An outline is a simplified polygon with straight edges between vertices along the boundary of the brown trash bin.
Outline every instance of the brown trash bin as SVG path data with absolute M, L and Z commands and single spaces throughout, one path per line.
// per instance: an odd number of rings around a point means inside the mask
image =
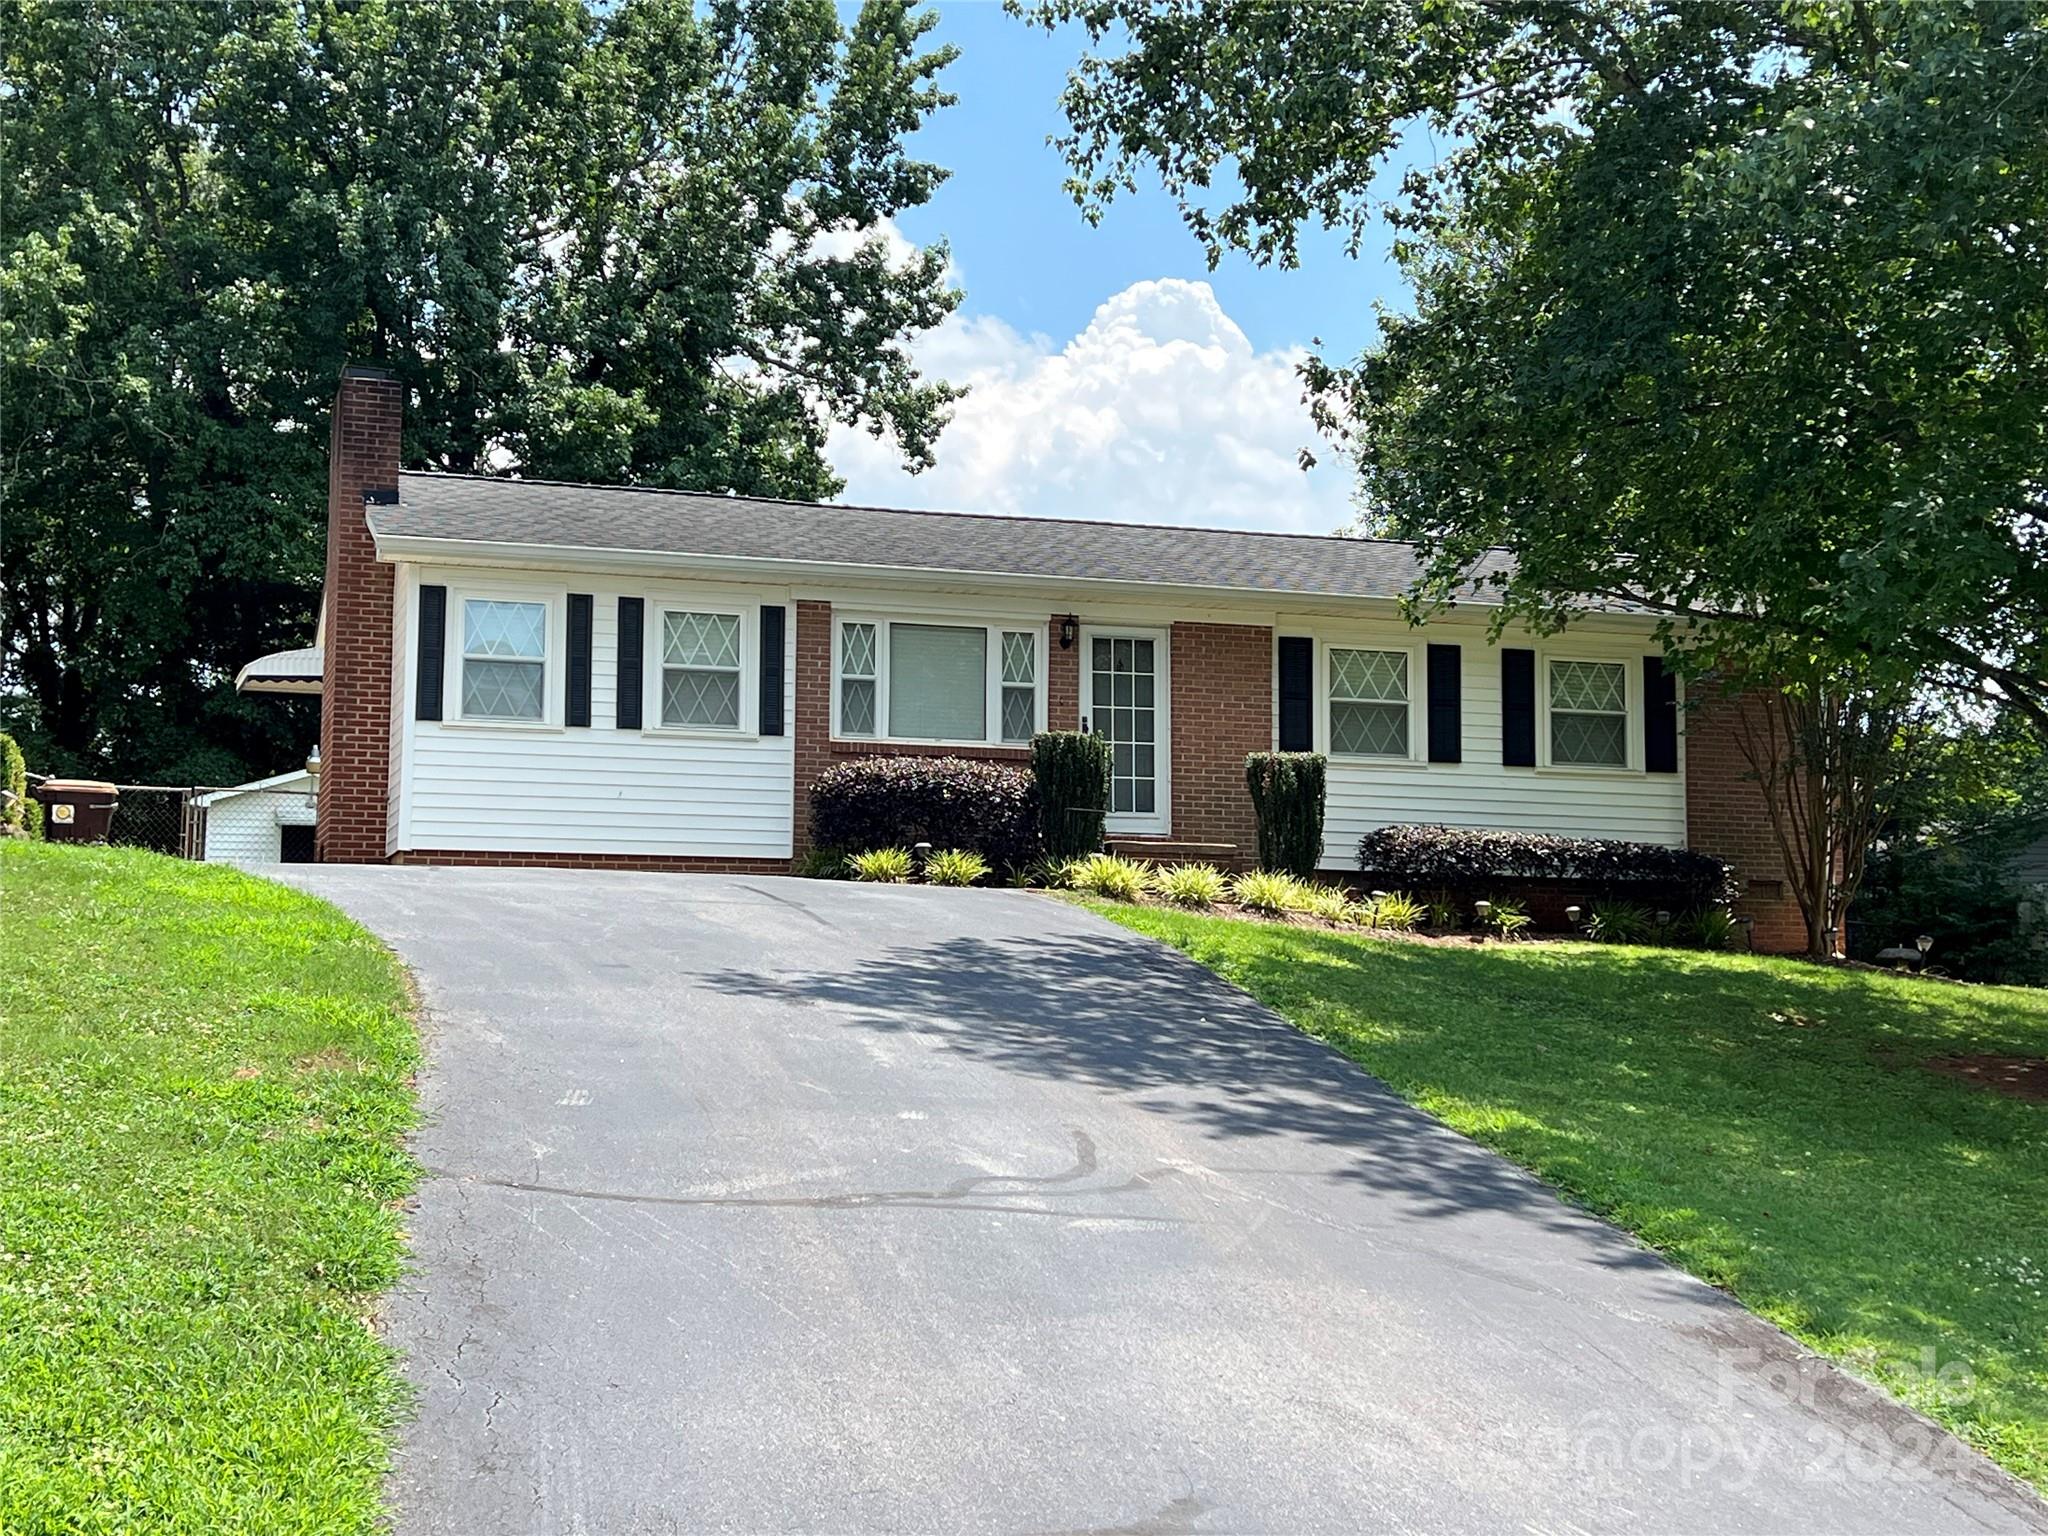
M 36 787 L 34 793 L 45 807 L 44 836 L 48 841 L 106 842 L 119 797 L 117 786 L 109 782 L 71 779 L 49 779 Z

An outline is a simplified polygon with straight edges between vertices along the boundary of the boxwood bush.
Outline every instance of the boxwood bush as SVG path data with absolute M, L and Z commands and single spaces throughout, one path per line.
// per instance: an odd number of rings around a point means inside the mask
M 1054 859 L 1075 859 L 1101 850 L 1110 791 L 1111 747 L 1105 738 L 1091 734 L 1065 731 L 1040 733 L 1032 739 L 1032 765 L 1040 800 L 1042 833 L 1047 855 Z
M 811 838 L 815 846 L 862 850 L 930 843 L 934 849 L 961 849 L 977 853 L 999 869 L 1016 872 L 1038 856 L 1038 795 L 1032 775 L 1024 768 L 954 757 L 862 757 L 829 769 L 813 783 L 810 793 Z
M 1293 752 L 1255 752 L 1246 761 L 1247 784 L 1256 817 L 1259 867 L 1263 870 L 1284 872 L 1306 879 L 1315 873 L 1322 859 L 1325 805 L 1326 761 L 1321 754 Z
M 1581 887 L 1593 898 L 1655 900 L 1680 909 L 1726 905 L 1736 894 L 1733 866 L 1709 854 L 1657 844 L 1432 825 L 1395 825 L 1367 833 L 1359 843 L 1360 878 L 1363 883 L 1452 893 L 1465 897 L 1490 895 L 1502 881 L 1556 882 Z

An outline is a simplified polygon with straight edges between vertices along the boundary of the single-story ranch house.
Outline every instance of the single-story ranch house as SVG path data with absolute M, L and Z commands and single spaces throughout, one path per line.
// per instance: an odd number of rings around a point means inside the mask
M 1804 937 L 1757 794 L 1730 731 L 1703 710 L 1682 720 L 1646 616 L 1591 611 L 1561 635 L 1491 644 L 1483 596 L 1412 628 L 1396 607 L 1416 568 L 1408 546 L 1384 541 L 813 505 L 728 496 L 400 471 L 400 387 L 381 369 L 347 369 L 333 415 L 326 591 L 317 646 L 250 664 L 248 685 L 322 692 L 316 855 L 326 861 L 525 864 L 780 872 L 806 847 L 806 790 L 825 768 L 861 754 L 947 754 L 1025 762 L 1034 731 L 1087 728 L 1113 744 L 1112 839 L 1243 864 L 1256 844 L 1243 762 L 1256 749 L 1318 750 L 1329 755 L 1326 867 L 1355 870 L 1359 835 L 1382 824 L 1443 823 L 1697 846 L 1734 861 L 1759 948 L 1798 948 Z

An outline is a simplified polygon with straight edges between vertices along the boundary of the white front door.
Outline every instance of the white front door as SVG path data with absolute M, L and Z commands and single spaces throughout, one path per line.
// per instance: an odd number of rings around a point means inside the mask
M 1084 628 L 1082 710 L 1085 728 L 1107 739 L 1112 749 L 1110 814 L 1107 823 L 1109 831 L 1164 833 L 1170 829 L 1169 794 L 1168 642 L 1163 629 Z

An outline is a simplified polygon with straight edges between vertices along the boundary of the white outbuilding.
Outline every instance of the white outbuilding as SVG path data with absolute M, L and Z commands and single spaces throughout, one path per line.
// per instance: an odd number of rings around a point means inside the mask
M 203 857 L 206 861 L 239 864 L 265 864 L 281 862 L 311 862 L 314 858 L 315 794 L 316 778 L 305 768 L 195 797 L 193 807 L 203 818 Z

